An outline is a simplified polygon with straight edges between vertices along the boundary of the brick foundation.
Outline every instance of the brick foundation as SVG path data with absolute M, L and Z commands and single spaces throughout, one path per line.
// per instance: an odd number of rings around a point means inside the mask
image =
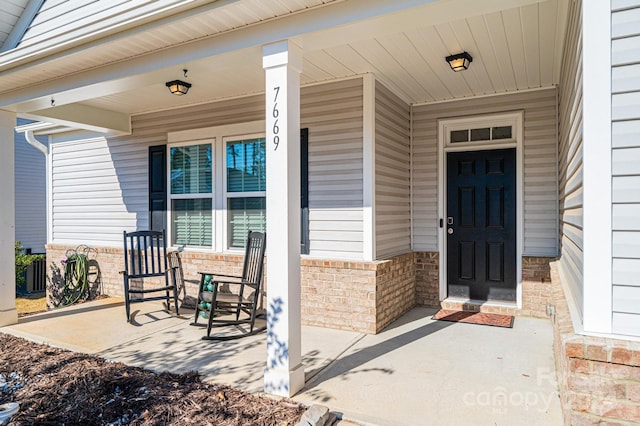
M 381 331 L 385 327 L 415 306 L 416 297 L 415 294 L 415 268 L 414 253 L 407 253 L 386 261 L 377 263 L 376 278 L 377 289 L 376 296 L 376 332 Z
M 518 309 L 515 305 L 513 307 L 507 306 L 498 306 L 452 301 L 445 301 L 441 303 L 443 309 L 459 310 L 520 316 L 529 316 L 541 318 L 547 318 L 546 310 L 548 305 L 552 300 L 552 291 L 550 263 L 556 259 L 545 257 L 522 257 L 522 308 Z
M 186 307 L 192 307 L 195 303 L 199 281 L 198 272 L 209 272 L 215 264 L 215 271 L 222 274 L 241 275 L 243 263 L 243 255 L 209 253 L 205 252 L 181 252 L 180 257 L 183 269 L 184 283 L 184 288 L 181 289 L 180 300 Z M 98 247 L 94 248 L 95 260 L 100 271 L 98 293 L 118 297 L 123 297 L 123 279 L 120 273 L 124 266 L 123 255 L 123 250 L 119 248 L 112 248 Z M 57 268 L 63 269 L 61 262 L 70 246 L 54 245 L 47 245 L 48 278 L 49 284 L 54 281 L 52 272 Z
M 388 260 L 370 262 L 329 260 L 301 258 L 301 304 L 303 324 L 348 330 L 353 330 L 375 334 L 416 305 L 436 308 L 473 310 L 516 315 L 545 316 L 551 287 L 549 264 L 550 259 L 529 257 L 523 258 L 523 307 L 520 311 L 515 308 L 454 303 L 450 302 L 439 302 L 439 254 L 435 252 L 414 252 L 400 255 Z M 193 307 L 197 296 L 198 272 L 213 271 L 224 274 L 239 275 L 242 269 L 243 255 L 192 251 L 180 252 L 185 286 L 181 291 L 180 299 L 185 307 Z M 95 249 L 95 260 L 100 269 L 99 293 L 119 297 L 123 297 L 123 286 L 122 277 L 119 273 L 123 266 L 123 250 L 118 248 L 99 248 Z M 61 262 L 70 246 L 48 245 L 47 250 L 47 259 L 50 265 L 61 267 Z M 268 283 L 264 287 L 268 292 Z M 48 270 L 51 276 L 51 266 Z
M 374 334 L 415 306 L 414 263 L 414 253 L 409 253 L 390 260 L 371 262 L 301 259 L 302 324 L 357 331 Z M 192 307 L 196 298 L 200 272 L 213 271 L 224 274 L 241 275 L 244 255 L 190 251 L 180 252 L 185 286 L 181 290 L 180 301 L 187 307 Z M 100 270 L 98 293 L 118 297 L 123 297 L 123 281 L 119 272 L 123 267 L 123 249 L 97 247 L 95 251 L 95 259 Z M 48 245 L 47 252 L 49 280 L 53 279 L 51 266 L 62 268 L 61 262 L 70 246 Z M 264 267 L 268 268 L 268 258 Z M 264 287 L 268 292 L 268 283 Z
M 408 253 L 389 260 L 371 262 L 333 261 L 310 259 L 302 259 L 302 320 L 303 324 L 358 331 L 374 334 L 380 331 L 415 305 L 414 264 L 414 253 Z
M 553 318 L 554 330 L 554 352 L 565 425 L 577 426 L 598 424 L 615 425 L 619 426 L 640 423 L 640 343 L 623 340 L 586 336 L 575 334 L 566 299 L 557 272 L 557 265 L 552 264 L 551 271 L 553 285 L 551 297 L 556 312 Z
M 522 308 L 519 313 L 521 315 L 542 318 L 547 318 L 547 306 L 552 300 L 552 289 L 550 263 L 555 260 L 554 258 L 538 257 L 522 257 Z
M 439 285 L 439 253 L 435 252 L 414 252 L 415 262 L 416 298 L 416 304 L 422 306 L 436 308 L 440 308 Z
M 302 312 L 302 324 L 349 330 L 355 330 L 370 333 L 376 333 L 376 262 L 367 262 L 307 259 L 301 259 Z

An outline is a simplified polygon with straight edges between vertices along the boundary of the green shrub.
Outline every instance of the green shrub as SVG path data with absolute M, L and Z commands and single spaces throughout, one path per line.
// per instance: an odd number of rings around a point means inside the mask
M 16 289 L 25 289 L 26 283 L 26 273 L 27 267 L 35 261 L 45 259 L 45 255 L 39 254 L 24 254 L 24 248 L 20 241 L 16 241 L 14 246 L 15 254 Z

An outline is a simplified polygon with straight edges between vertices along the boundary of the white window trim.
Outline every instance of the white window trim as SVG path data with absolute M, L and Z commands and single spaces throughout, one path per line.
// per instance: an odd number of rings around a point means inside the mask
M 213 147 L 213 194 L 212 208 L 213 232 L 212 247 L 208 248 L 202 247 L 187 247 L 190 251 L 213 252 L 222 253 L 227 252 L 238 253 L 238 250 L 226 250 L 226 208 L 222 208 L 225 201 L 223 192 L 226 187 L 226 173 L 224 167 L 225 153 L 223 140 L 250 134 L 264 134 L 265 120 L 221 125 L 204 128 L 185 130 L 167 133 L 167 150 L 182 143 L 187 145 L 196 144 L 200 141 L 214 140 Z M 170 186 L 167 191 L 167 233 L 171 239 L 171 223 Z M 176 249 L 180 247 L 171 242 L 171 248 Z M 170 179 L 167 179 L 167 185 L 170 185 Z M 171 167 L 167 167 L 168 174 Z M 169 161 L 169 152 L 167 157 Z
M 447 152 L 474 151 L 512 148 L 516 148 L 516 263 L 516 304 L 518 309 L 522 309 L 522 270 L 524 219 L 524 168 L 524 111 L 515 111 L 506 113 L 438 120 L 438 215 L 445 223 L 446 213 L 446 163 L 445 158 Z M 464 142 L 447 145 L 446 140 L 449 131 L 459 126 L 461 129 L 482 126 L 486 127 L 490 122 L 492 126 L 498 126 L 502 123 L 510 123 L 514 126 L 513 131 L 514 139 L 508 139 L 478 142 Z M 447 251 L 446 242 L 446 223 L 442 228 L 438 227 L 439 277 L 439 295 L 441 301 L 447 299 L 446 255 Z M 484 305 L 512 306 L 511 302 L 489 302 Z
M 229 247 L 228 205 L 228 198 L 264 197 L 266 198 L 266 191 L 232 192 L 227 192 L 227 174 L 226 147 L 228 142 L 236 142 L 249 139 L 265 139 L 266 145 L 266 135 L 263 128 L 262 132 L 249 133 L 223 137 L 222 148 L 223 155 L 222 173 L 223 188 L 221 217 L 222 216 L 223 251 L 231 253 L 241 253 L 245 250 L 241 248 L 233 248 Z

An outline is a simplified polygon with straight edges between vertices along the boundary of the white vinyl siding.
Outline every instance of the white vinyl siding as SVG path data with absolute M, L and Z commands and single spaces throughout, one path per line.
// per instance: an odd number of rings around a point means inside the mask
M 559 149 L 559 186 L 561 246 L 562 247 L 560 267 L 571 294 L 566 296 L 573 299 L 582 316 L 583 305 L 583 183 L 582 150 L 583 139 L 582 132 L 582 35 L 581 4 L 571 4 L 570 9 L 569 24 L 564 50 L 559 97 L 560 134 Z
M 107 139 L 103 138 L 53 144 L 53 239 L 56 244 L 87 244 L 99 246 L 122 246 L 122 230 L 145 229 L 149 227 L 148 198 L 148 146 L 166 144 L 169 132 L 264 120 L 264 99 L 262 95 L 252 96 L 178 109 L 132 116 L 132 135 Z M 363 235 L 362 216 L 362 78 L 301 88 L 301 126 L 309 128 L 309 199 L 311 256 L 328 258 L 361 259 Z
M 612 237 L 613 249 L 613 320 L 612 329 L 614 333 L 640 335 L 640 0 L 620 2 L 612 0 L 612 192 L 613 204 L 612 219 L 613 233 Z
M 36 49 L 43 49 L 63 43 L 68 43 L 81 38 L 94 38 L 98 35 L 113 33 L 116 28 L 120 29 L 131 28 L 133 22 L 138 24 L 144 21 L 166 17 L 168 10 L 173 10 L 175 14 L 177 8 L 184 8 L 183 0 L 158 0 L 154 1 L 142 0 L 46 0 L 30 24 L 20 42 L 18 47 L 32 46 Z
M 35 253 L 44 253 L 47 236 L 46 205 L 46 164 L 44 154 L 32 146 L 27 142 L 23 133 L 15 133 L 15 240 L 22 242 L 24 248 L 29 248 Z M 47 137 L 38 137 L 39 141 L 46 145 Z M 18 125 L 27 124 L 26 120 L 18 119 Z
M 375 173 L 376 259 L 383 259 L 411 251 L 411 215 L 410 192 L 410 107 L 383 85 L 376 81 L 375 120 Z
M 446 102 L 413 107 L 412 116 L 413 127 L 412 158 L 413 169 L 412 182 L 413 204 L 413 245 L 415 251 L 437 251 L 438 211 L 438 146 L 437 123 L 439 119 L 524 110 L 523 148 L 524 152 L 524 256 L 558 256 L 558 224 L 557 183 L 557 113 L 555 89 L 543 90 Z
M 53 242 L 60 244 L 84 244 L 117 247 L 122 246 L 122 231 L 149 229 L 148 182 L 148 146 L 167 144 L 167 133 L 177 131 L 259 120 L 264 119 L 264 101 L 261 95 L 237 99 L 154 113 L 132 116 L 132 135 L 110 138 L 100 138 L 74 142 L 57 143 L 53 145 Z
M 147 146 L 128 143 L 120 139 L 95 138 L 80 141 L 54 144 L 51 151 L 52 163 L 53 242 L 60 244 L 86 244 L 100 246 L 122 246 L 122 230 L 148 229 L 148 191 Z
M 315 257 L 345 259 L 363 259 L 363 218 L 362 214 L 363 196 L 363 82 L 361 78 L 301 88 L 301 128 L 309 128 L 309 217 L 310 255 Z

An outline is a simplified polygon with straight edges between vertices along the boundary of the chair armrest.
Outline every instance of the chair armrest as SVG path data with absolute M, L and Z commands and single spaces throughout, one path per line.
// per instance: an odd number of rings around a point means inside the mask
M 237 281 L 219 280 L 212 280 L 211 283 L 212 285 L 216 286 L 220 284 L 229 284 L 240 285 L 244 283 L 241 281 Z
M 234 278 L 239 279 L 243 278 L 241 276 L 233 275 L 219 274 L 215 273 L 203 272 L 198 272 L 198 274 L 203 275 L 209 275 L 213 277 L 217 277 Z

